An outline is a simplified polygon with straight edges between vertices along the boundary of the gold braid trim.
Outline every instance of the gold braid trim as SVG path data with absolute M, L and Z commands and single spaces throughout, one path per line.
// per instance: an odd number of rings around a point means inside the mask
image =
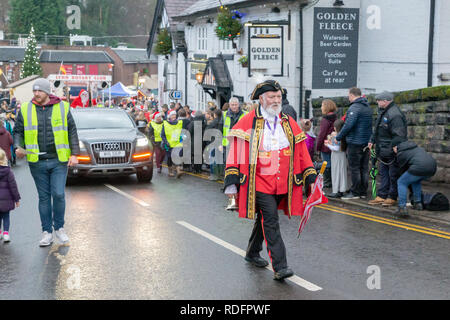
M 247 218 L 251 219 L 255 219 L 255 213 L 256 191 L 255 181 L 256 177 L 256 166 L 259 149 L 261 141 L 261 137 L 262 131 L 264 127 L 264 118 L 257 118 L 255 124 L 255 130 L 252 137 L 251 141 L 250 150 L 250 155 L 249 174 L 248 178 L 249 182 L 248 185 L 247 208 Z
M 298 143 L 306 139 L 307 138 L 304 132 L 301 132 L 301 133 L 295 136 L 295 143 Z
M 228 137 L 232 136 L 235 137 L 242 139 L 248 142 L 250 141 L 250 134 L 247 133 L 241 130 L 237 129 L 233 129 L 231 130 L 230 130 L 227 136 Z
M 317 174 L 317 171 L 313 168 L 310 168 L 306 169 L 303 173 L 303 184 L 306 188 L 306 179 L 309 175 L 314 174 L 318 175 Z
M 302 185 L 303 182 L 302 177 L 300 174 L 296 174 L 298 175 L 294 175 L 295 183 L 298 186 Z
M 232 167 L 229 168 L 225 170 L 225 174 L 224 179 L 228 176 L 231 175 L 239 175 L 239 170 L 236 168 L 230 168 Z
M 289 143 L 290 157 L 289 167 L 288 182 L 288 213 L 289 219 L 291 216 L 292 194 L 293 190 L 294 177 L 293 173 L 294 161 L 294 144 L 295 146 L 294 140 L 294 136 L 290 125 L 288 120 L 284 120 L 286 121 L 282 121 L 283 128 L 287 138 L 288 138 Z

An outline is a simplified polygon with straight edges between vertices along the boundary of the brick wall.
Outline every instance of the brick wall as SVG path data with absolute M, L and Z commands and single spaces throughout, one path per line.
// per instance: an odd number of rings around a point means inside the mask
M 441 86 L 400 92 L 395 93 L 395 102 L 404 113 L 407 119 L 408 131 L 408 139 L 414 141 L 428 152 L 436 159 L 438 167 L 437 173 L 430 181 L 440 183 L 450 183 L 450 86 Z M 323 98 L 312 100 L 315 133 L 318 134 L 322 114 L 320 109 Z M 344 115 L 348 108 L 349 102 L 347 97 L 330 97 L 338 105 L 338 116 Z M 378 107 L 375 100 L 375 94 L 367 96 L 371 107 L 373 110 L 374 120 L 376 119 Z

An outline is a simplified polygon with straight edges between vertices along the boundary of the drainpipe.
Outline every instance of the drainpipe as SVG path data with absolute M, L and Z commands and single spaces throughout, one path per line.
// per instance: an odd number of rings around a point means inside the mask
M 428 54 L 428 73 L 427 86 L 430 87 L 433 85 L 433 49 L 434 45 L 435 13 L 436 1 L 434 0 L 430 0 L 430 12 L 429 29 L 429 33 Z
M 299 80 L 299 119 L 303 118 L 303 11 L 304 5 L 302 4 L 300 5 L 299 16 L 300 38 L 300 62 L 299 69 L 300 73 Z

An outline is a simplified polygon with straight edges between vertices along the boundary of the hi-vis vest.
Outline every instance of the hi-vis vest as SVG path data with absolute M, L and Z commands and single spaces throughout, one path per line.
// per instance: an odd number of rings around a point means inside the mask
M 223 146 L 227 146 L 229 143 L 228 139 L 226 138 L 230 129 L 231 123 L 231 118 L 229 117 L 227 117 L 227 112 L 226 110 L 223 114 L 224 119 L 225 119 L 223 127 L 223 139 L 222 144 Z M 243 118 L 247 113 L 248 112 L 243 111 L 240 117 L 239 116 L 239 120 Z
M 67 162 L 71 156 L 71 152 L 69 144 L 67 116 L 69 112 L 69 104 L 62 101 L 58 104 L 53 105 L 52 110 L 51 122 L 58 159 L 61 162 Z M 22 114 L 24 122 L 24 142 L 26 151 L 32 152 L 34 154 L 27 154 L 27 158 L 28 162 L 38 162 L 39 158 L 38 131 L 38 120 L 36 110 L 36 106 L 32 103 L 24 103 L 21 107 L 20 111 Z
M 100 108 L 104 108 L 104 105 L 102 104 L 97 104 L 97 107 Z
M 159 124 L 154 121 L 151 121 L 150 124 L 153 127 L 154 131 L 155 142 L 161 142 L 162 140 L 161 134 L 163 126 L 163 123 L 161 123 Z M 167 131 L 167 126 L 166 129 Z
M 179 120 L 177 124 L 173 125 L 171 125 L 168 121 L 164 121 L 164 126 L 165 134 L 170 146 L 170 148 L 181 147 L 183 146 L 180 140 L 183 122 L 182 120 Z

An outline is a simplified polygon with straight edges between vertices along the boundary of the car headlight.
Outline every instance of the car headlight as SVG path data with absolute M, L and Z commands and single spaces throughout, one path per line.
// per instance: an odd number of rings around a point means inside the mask
M 79 148 L 82 149 L 86 149 L 86 148 L 83 142 L 81 141 L 79 141 Z
M 149 142 L 147 138 L 143 137 L 145 138 L 138 138 L 137 141 L 136 145 L 137 147 L 141 147 L 148 146 Z

